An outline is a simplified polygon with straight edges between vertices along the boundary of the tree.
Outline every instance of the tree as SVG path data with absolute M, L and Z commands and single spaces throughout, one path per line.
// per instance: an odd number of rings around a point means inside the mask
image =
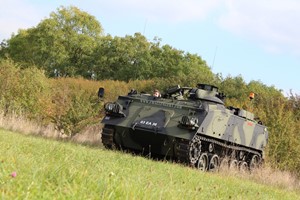
M 222 82 L 220 86 L 220 90 L 226 94 L 228 98 L 233 98 L 239 101 L 243 101 L 243 100 L 247 99 L 248 91 L 247 86 L 242 76 L 240 74 L 239 76 L 233 77 L 229 76 L 225 78 Z
M 95 60 L 94 69 L 97 75 L 97 79 L 107 79 L 122 80 L 127 81 L 131 79 L 148 79 L 153 77 L 152 71 L 150 70 L 151 66 L 150 60 L 151 61 L 149 49 L 151 45 L 144 36 L 139 33 L 135 33 L 133 36 L 127 35 L 124 37 L 113 37 L 109 35 L 106 36 L 101 39 L 97 48 L 95 51 L 93 56 Z
M 82 11 L 75 7 L 60 7 L 56 12 L 52 12 L 49 18 L 43 20 L 35 27 L 20 31 L 10 39 L 1 43 L 0 50 L 0 57 L 10 57 L 24 68 L 31 66 L 36 66 L 45 70 L 47 75 L 51 77 L 60 76 L 80 76 L 87 78 L 122 80 L 125 81 L 169 77 L 179 77 L 188 82 L 202 80 L 209 83 L 214 77 L 210 69 L 200 56 L 194 54 L 186 53 L 169 45 L 160 46 L 160 40 L 155 38 L 153 42 L 149 42 L 141 33 L 135 33 L 133 36 L 129 35 L 122 37 L 103 36 L 101 24 L 92 16 L 87 13 Z
M 193 80 L 198 77 L 208 77 L 208 79 L 213 79 L 213 74 L 211 70 L 201 58 L 201 57 L 195 54 L 185 53 L 184 51 L 175 49 L 169 45 L 160 46 L 160 41 L 156 39 L 152 42 L 149 42 L 144 36 L 139 33 L 136 33 L 132 36 L 128 35 L 124 37 L 113 37 L 109 35 L 102 38 L 101 39 L 98 46 L 95 51 L 93 56 L 95 60 L 94 69 L 97 75 L 97 79 L 110 79 L 128 81 L 130 80 L 159 78 L 170 77 L 179 77 L 192 76 Z
M 82 11 L 75 7 L 72 6 L 67 8 L 61 6 L 56 12 L 52 12 L 49 18 L 43 20 L 35 27 L 25 30 L 20 30 L 17 34 L 12 36 L 7 42 L 7 47 L 1 48 L 2 51 L 8 52 L 8 55 L 15 61 L 21 63 L 25 66 L 35 65 L 44 69 L 51 76 L 61 75 L 62 76 L 73 76 L 80 75 L 87 76 L 92 73 L 93 73 L 89 67 L 92 59 L 91 55 L 99 39 L 102 35 L 103 30 L 101 25 L 94 17 L 83 11 Z

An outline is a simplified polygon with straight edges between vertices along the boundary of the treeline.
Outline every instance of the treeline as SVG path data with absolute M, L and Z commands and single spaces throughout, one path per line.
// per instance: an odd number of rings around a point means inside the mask
M 287 97 L 283 96 L 281 91 L 257 81 L 246 83 L 241 76 L 233 77 L 224 77 L 213 73 L 204 61 L 198 55 L 186 53 L 167 45 L 160 45 L 158 38 L 151 43 L 142 35 L 138 33 L 132 36 L 118 37 L 103 34 L 103 29 L 100 23 L 92 16 L 74 7 L 65 8 L 61 7 L 48 18 L 42 21 L 35 27 L 20 31 L 9 39 L 2 42 L 0 49 L 0 110 L 4 115 L 19 114 L 44 125 L 54 124 L 57 129 L 69 135 L 73 135 L 80 132 L 83 128 L 89 125 L 99 123 L 102 116 L 103 102 L 116 100 L 117 96 L 126 94 L 132 87 L 140 91 L 151 92 L 154 87 L 163 90 L 171 86 L 179 84 L 183 86 L 194 86 L 198 83 L 206 83 L 218 86 L 227 96 L 226 104 L 252 111 L 269 127 L 269 140 L 267 152 L 267 163 L 280 169 L 290 170 L 300 176 L 300 137 L 298 136 L 300 128 L 300 97 L 294 93 Z M 97 97 L 98 87 L 104 87 L 106 91 L 105 99 L 101 102 Z M 249 92 L 256 92 L 256 98 L 250 102 L 248 96 Z
M 105 79 L 129 81 L 130 80 L 140 80 L 151 79 L 155 77 L 184 76 L 184 75 L 205 73 L 208 78 L 212 78 L 212 73 L 205 61 L 200 56 L 175 49 L 169 45 L 161 45 L 159 39 L 155 38 L 153 42 L 149 42 L 146 37 L 138 33 L 121 37 L 113 37 L 109 35 L 104 35 L 102 26 L 95 18 L 87 13 L 82 11 L 75 7 L 60 8 L 55 12 L 51 13 L 50 17 L 43 20 L 35 27 L 20 31 L 9 39 L 2 42 L 0 48 L 0 57 L 5 58 L 10 58 L 25 68 L 29 66 L 35 66 L 44 70 L 49 77 L 82 77 L 90 79 L 101 80 Z

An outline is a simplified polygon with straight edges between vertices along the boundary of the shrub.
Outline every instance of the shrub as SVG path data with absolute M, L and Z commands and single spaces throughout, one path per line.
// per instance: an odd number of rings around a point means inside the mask
M 0 60 L 0 83 L 1 81 L 0 90 L 0 108 L 4 111 L 4 115 L 15 113 L 21 114 L 31 119 L 39 120 L 43 120 L 45 117 L 45 109 L 49 103 L 49 91 L 50 87 L 48 79 L 45 77 L 44 72 L 34 67 L 27 68 L 23 70 L 15 64 L 9 60 Z

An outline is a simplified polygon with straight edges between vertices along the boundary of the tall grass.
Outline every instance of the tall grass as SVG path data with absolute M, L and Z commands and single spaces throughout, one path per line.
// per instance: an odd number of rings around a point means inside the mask
M 300 193 L 293 190 L 289 191 L 273 186 L 259 184 L 249 180 L 221 174 L 205 173 L 199 171 L 188 167 L 166 162 L 153 161 L 145 158 L 119 152 L 107 151 L 100 148 L 92 148 L 72 143 L 67 143 L 29 136 L 25 136 L 8 131 L 0 130 L 0 194 L 2 199 L 207 199 L 299 199 Z
M 73 136 L 67 135 L 63 133 L 56 129 L 54 125 L 50 125 L 44 126 L 34 121 L 28 119 L 20 115 L 15 114 L 7 115 L 5 116 L 3 112 L 0 112 L 0 128 L 4 128 L 3 129 L 21 133 L 25 135 L 36 135 L 48 138 L 57 139 L 68 139 L 74 142 L 82 144 L 95 145 L 101 145 L 101 124 L 90 125 L 84 129 L 79 133 Z
M 43 126 L 39 123 L 35 122 L 37 121 L 30 120 L 19 114 L 16 114 L 4 115 L 4 113 L 0 111 L 0 128 L 4 128 L 4 129 L 13 131 L 21 133 L 27 135 L 38 135 L 51 138 L 57 138 L 64 137 L 61 133 L 52 126 L 51 125 Z
M 277 169 L 272 168 L 266 163 L 265 165 L 261 167 L 250 172 L 251 171 L 243 171 L 221 167 L 218 172 L 220 175 L 239 178 L 243 180 L 247 180 L 255 182 L 261 184 L 278 187 L 286 190 L 291 191 L 295 190 L 300 191 L 300 181 L 297 177 L 297 176 L 288 171 L 284 171 Z

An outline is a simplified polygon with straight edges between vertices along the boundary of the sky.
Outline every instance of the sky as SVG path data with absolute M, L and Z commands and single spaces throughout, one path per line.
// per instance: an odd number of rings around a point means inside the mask
M 230 76 L 234 77 L 241 75 L 248 84 L 252 80 L 259 81 L 268 86 L 273 86 L 287 96 L 291 89 L 294 94 L 300 94 L 300 0 L 294 0 L 208 0 L 99 0 L 53 0 L 49 1 L 27 0 L 0 0 L 0 42 L 5 39 L 9 39 L 13 33 L 17 33 L 19 29 L 25 29 L 33 27 L 49 16 L 51 12 L 56 12 L 59 7 L 75 6 L 95 17 L 101 24 L 106 34 L 122 37 L 126 35 L 132 35 L 137 32 L 141 33 L 151 42 L 156 37 L 160 38 L 162 44 L 167 44 L 177 49 L 201 56 L 211 68 L 214 73 L 220 73 L 224 77 Z

